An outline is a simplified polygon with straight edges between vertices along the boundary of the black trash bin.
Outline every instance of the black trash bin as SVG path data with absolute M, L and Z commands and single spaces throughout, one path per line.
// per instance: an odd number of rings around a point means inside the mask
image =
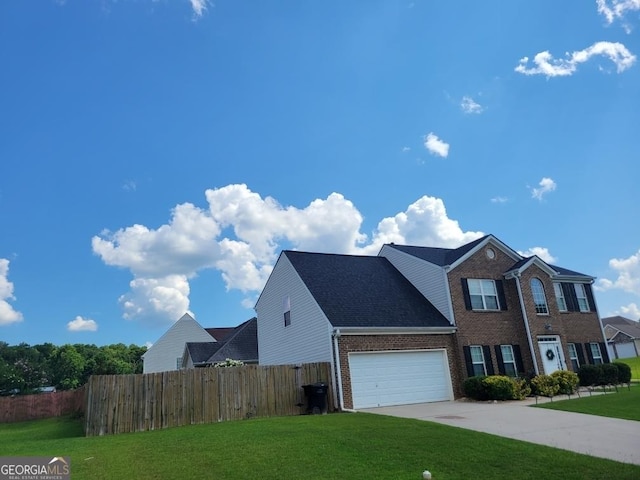
M 303 385 L 304 392 L 307 399 L 307 414 L 327 414 L 327 399 L 328 385 L 319 381 L 318 383 Z

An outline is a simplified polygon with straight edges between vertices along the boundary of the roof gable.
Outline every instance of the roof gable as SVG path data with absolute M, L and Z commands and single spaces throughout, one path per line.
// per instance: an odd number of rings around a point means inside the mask
M 175 322 L 152 346 L 148 348 L 146 352 L 142 355 L 143 359 L 147 354 L 155 349 L 159 348 L 164 344 L 171 341 L 171 339 L 181 331 L 189 331 L 191 336 L 197 336 L 208 340 L 210 336 L 207 332 L 189 313 L 185 313 L 182 317 Z
M 616 316 L 614 317 L 607 317 L 602 319 L 602 324 L 605 326 L 620 332 L 630 338 L 636 339 L 640 339 L 640 323 L 620 316 Z M 617 334 L 610 337 L 612 338 L 616 336 Z
M 285 251 L 284 253 L 331 324 L 335 327 L 447 327 L 451 326 L 445 317 L 384 257 L 346 255 Z
M 224 341 L 221 347 L 214 352 L 207 360 L 208 364 L 226 360 L 228 358 L 245 362 L 258 362 L 257 321 L 255 317 L 234 328 L 233 331 Z

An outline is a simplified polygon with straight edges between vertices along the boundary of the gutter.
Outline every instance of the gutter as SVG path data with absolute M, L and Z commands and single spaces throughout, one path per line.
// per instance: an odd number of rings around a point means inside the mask
M 536 358 L 529 324 L 523 297 L 522 292 L 520 281 L 520 273 L 518 273 L 513 276 L 515 277 L 518 294 L 526 331 L 531 355 L 535 374 L 539 376 L 539 371 Z
M 338 336 L 345 335 L 385 335 L 394 334 L 398 335 L 419 334 L 423 335 L 428 334 L 451 334 L 456 333 L 458 327 L 452 326 L 443 326 L 441 327 L 344 327 L 334 330 L 334 335 L 337 330 Z
M 337 389 L 337 393 L 340 410 L 344 412 L 344 405 L 343 390 L 341 372 L 341 368 L 339 351 L 338 340 L 341 335 L 340 329 L 335 328 L 332 334 L 334 349 L 334 354 L 335 360 L 334 365 L 335 369 L 333 382 L 337 381 L 338 384 Z

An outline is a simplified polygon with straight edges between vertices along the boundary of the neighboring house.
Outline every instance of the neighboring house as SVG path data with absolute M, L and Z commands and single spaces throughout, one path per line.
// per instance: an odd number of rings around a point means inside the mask
M 234 328 L 224 329 L 218 329 L 225 330 L 226 337 L 217 342 L 188 342 L 184 345 L 182 360 L 181 364 L 182 368 L 193 368 L 210 366 L 218 362 L 224 361 L 227 359 L 240 360 L 247 364 L 253 364 L 258 363 L 257 324 L 255 317 Z M 217 329 L 207 329 L 207 331 L 215 330 Z
M 341 407 L 345 409 L 446 400 L 462 396 L 461 383 L 468 376 L 498 373 L 510 375 L 549 373 L 561 369 L 577 370 L 581 364 L 608 362 L 608 355 L 591 287 L 593 277 L 548 264 L 536 256 L 525 258 L 493 236 L 489 235 L 455 249 L 385 244 L 377 256 L 357 256 L 283 251 L 280 256 L 256 304 L 260 364 L 280 364 L 325 361 L 332 364 L 335 377 L 326 381 L 333 381 Z
M 626 358 L 635 357 L 640 355 L 640 323 L 620 316 L 602 318 L 602 323 L 609 348 L 610 354 L 613 358 Z
M 216 341 L 190 314 L 186 313 L 177 321 L 142 355 L 143 361 L 143 373 L 153 373 L 180 369 L 182 365 L 182 359 L 186 342 L 214 342 Z

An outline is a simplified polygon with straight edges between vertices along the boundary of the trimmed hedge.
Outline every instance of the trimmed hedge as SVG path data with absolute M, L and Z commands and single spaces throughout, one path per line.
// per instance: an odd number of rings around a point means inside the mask
M 531 380 L 532 389 L 535 394 L 543 396 L 552 397 L 558 394 L 560 390 L 560 386 L 557 378 L 550 375 L 538 375 Z
M 600 385 L 603 383 L 604 375 L 602 369 L 599 365 L 584 365 L 579 368 L 578 373 L 579 380 L 581 385 L 586 387 Z
M 569 395 L 573 394 L 577 391 L 579 383 L 579 378 L 577 374 L 573 372 L 564 370 L 559 370 L 554 372 L 550 375 L 557 383 L 559 387 L 558 393 L 563 394 Z
M 631 368 L 628 364 L 621 362 L 612 362 L 612 365 L 615 365 L 618 369 L 618 379 L 619 383 L 623 383 L 627 384 L 630 383 L 632 375 Z
M 463 390 L 466 397 L 476 400 L 482 401 L 491 400 L 521 400 L 527 397 L 531 393 L 531 389 L 525 379 L 517 378 L 513 378 L 501 375 L 493 375 L 491 376 L 478 376 L 470 377 L 463 382 Z

